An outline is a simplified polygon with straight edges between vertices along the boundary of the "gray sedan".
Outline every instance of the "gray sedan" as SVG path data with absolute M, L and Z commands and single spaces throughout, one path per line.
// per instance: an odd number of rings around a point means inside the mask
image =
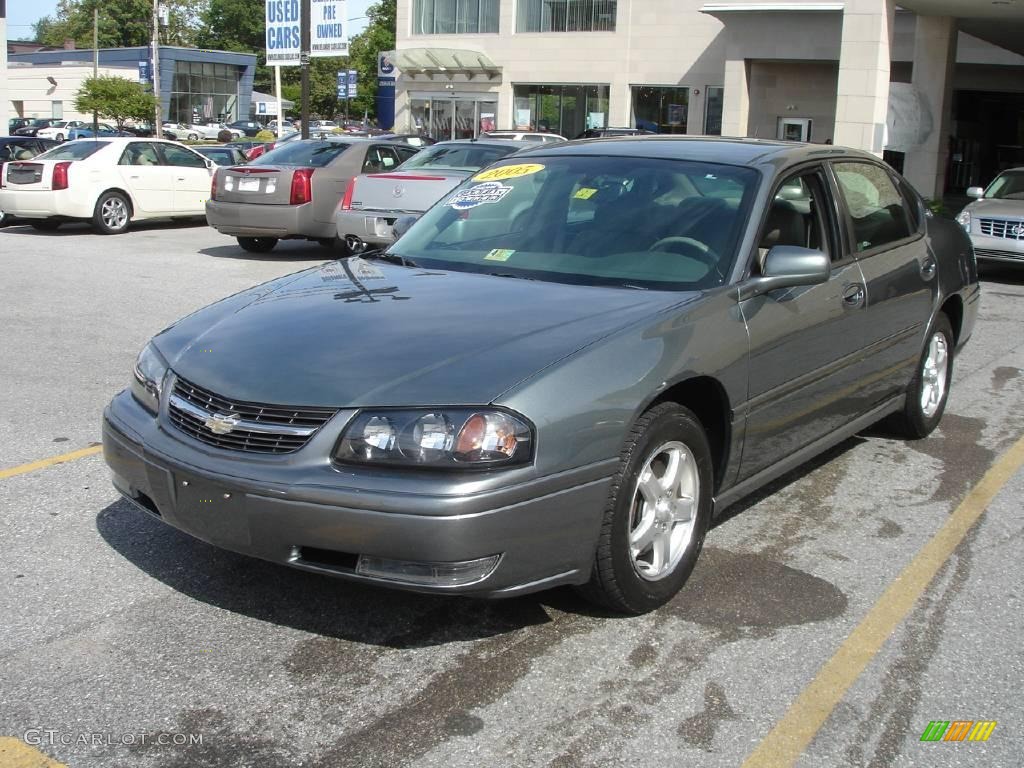
M 986 188 L 972 187 L 968 189 L 968 195 L 976 199 L 962 210 L 957 219 L 969 234 L 978 260 L 983 261 L 1022 264 L 1024 260 L 1024 168 L 1014 168 L 1003 171 Z
M 330 248 L 344 248 L 336 236 L 334 214 L 347 184 L 355 175 L 383 166 L 385 158 L 394 167 L 417 150 L 387 142 L 353 138 L 299 140 L 286 142 L 245 165 L 217 169 L 206 207 L 207 221 L 212 227 L 225 234 L 235 236 L 243 249 L 253 252 L 267 252 L 274 248 L 280 239 L 295 238 L 316 240 Z
M 843 149 L 750 140 L 706 140 L 660 137 L 573 142 L 520 153 L 470 177 L 425 214 L 386 252 L 341 259 L 237 294 L 189 316 L 157 335 L 140 353 L 130 385 L 105 410 L 103 442 L 116 487 L 147 514 L 218 546 L 314 572 L 403 589 L 500 597 L 573 584 L 598 603 L 629 614 L 649 611 L 672 598 L 691 574 L 714 516 L 773 479 L 881 419 L 907 437 L 922 438 L 936 428 L 947 402 L 954 358 L 973 330 L 980 293 L 969 241 L 957 223 L 933 217 L 902 178 L 871 155 Z

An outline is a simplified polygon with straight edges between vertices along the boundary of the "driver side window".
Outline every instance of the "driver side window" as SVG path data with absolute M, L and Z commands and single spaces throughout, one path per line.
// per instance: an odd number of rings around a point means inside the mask
M 776 246 L 794 246 L 819 250 L 830 254 L 823 216 L 826 209 L 823 180 L 817 169 L 789 177 L 778 187 L 769 207 L 758 243 L 758 267 L 763 266 L 764 259 L 770 249 Z M 832 260 L 836 260 L 837 254 L 831 253 Z

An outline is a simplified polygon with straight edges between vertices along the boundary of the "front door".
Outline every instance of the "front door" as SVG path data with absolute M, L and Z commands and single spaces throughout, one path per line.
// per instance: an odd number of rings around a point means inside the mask
M 757 275 L 769 248 L 781 244 L 822 250 L 831 257 L 831 278 L 824 284 L 781 289 L 740 302 L 740 310 L 749 328 L 750 354 L 746 433 L 740 472 L 741 480 L 751 476 L 849 422 L 866 409 L 859 394 L 863 378 L 861 355 L 866 320 L 864 310 L 864 279 L 857 260 L 842 250 L 837 217 L 823 167 L 815 165 L 788 178 L 778 187 L 761 230 L 758 252 L 750 273 Z
M 174 207 L 175 214 L 200 216 L 205 214 L 205 203 L 210 194 L 212 170 L 208 168 L 206 159 L 189 149 L 171 144 L 160 144 L 166 162 L 172 172 Z

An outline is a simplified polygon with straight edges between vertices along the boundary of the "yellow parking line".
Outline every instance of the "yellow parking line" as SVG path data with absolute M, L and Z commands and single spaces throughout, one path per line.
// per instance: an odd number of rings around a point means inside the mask
M 102 451 L 102 445 L 96 445 L 83 449 L 6 469 L 0 470 L 0 480 L 23 474 L 55 465 L 94 455 Z
M 35 748 L 14 737 L 0 737 L 0 768 L 68 768 L 65 764 L 57 762 Z
M 1002 488 L 1024 464 L 1024 438 L 1021 438 L 992 466 L 942 526 L 888 588 L 865 617 L 797 698 L 786 713 L 742 765 L 742 768 L 785 768 L 793 765 L 814 738 L 843 696 L 910 611 L 940 569 Z

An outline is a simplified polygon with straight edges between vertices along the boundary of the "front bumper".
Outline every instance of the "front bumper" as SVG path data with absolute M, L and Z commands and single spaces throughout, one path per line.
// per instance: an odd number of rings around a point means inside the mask
M 1024 239 L 993 237 L 971 231 L 970 237 L 977 261 L 983 261 L 1024 264 Z
M 320 573 L 402 589 L 493 597 L 507 596 L 588 581 L 610 482 L 605 468 L 587 467 L 551 478 L 517 478 L 516 483 L 496 487 L 494 475 L 455 479 L 436 473 L 372 471 L 337 467 L 328 461 L 329 450 L 354 411 L 340 412 L 301 450 L 278 456 L 244 454 L 208 447 L 176 431 L 166 420 L 166 403 L 160 420 L 155 419 L 126 391 L 116 396 L 104 413 L 103 436 L 104 457 L 113 472 L 114 485 L 121 493 L 166 523 L 208 543 L 240 553 Z M 439 564 L 461 563 L 499 556 L 496 567 L 470 583 L 415 583 L 396 576 L 370 576 L 356 573 L 359 558 Z
M 283 239 L 295 237 L 315 239 L 333 238 L 335 233 L 334 222 L 323 222 L 313 219 L 313 204 L 299 205 L 274 205 L 206 200 L 206 215 L 209 225 L 223 234 L 238 237 L 269 237 Z
M 392 228 L 399 214 L 382 211 L 339 211 L 336 215 L 336 229 L 338 237 L 344 240 L 348 237 L 353 236 L 365 243 L 376 245 L 390 245 L 395 239 Z

